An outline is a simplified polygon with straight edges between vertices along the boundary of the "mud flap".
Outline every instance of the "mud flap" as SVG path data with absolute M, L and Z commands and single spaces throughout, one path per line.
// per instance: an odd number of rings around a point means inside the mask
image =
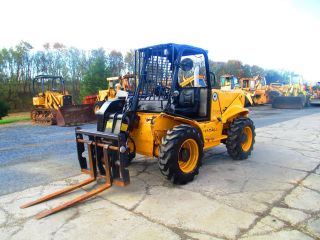
M 272 102 L 272 106 L 273 108 L 288 109 L 301 109 L 304 107 L 305 103 L 305 97 L 303 96 L 295 96 L 297 97 L 289 96 L 278 96 L 280 97 L 275 97 Z
M 56 117 L 57 121 L 57 125 L 61 126 L 76 125 L 94 121 L 96 120 L 93 107 L 95 105 L 89 104 L 81 104 L 83 105 L 78 105 L 66 106 L 60 107 L 57 111 Z

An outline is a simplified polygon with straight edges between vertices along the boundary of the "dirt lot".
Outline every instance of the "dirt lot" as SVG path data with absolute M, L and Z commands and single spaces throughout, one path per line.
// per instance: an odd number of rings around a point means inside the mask
M 140 157 L 129 167 L 133 182 L 126 188 L 113 187 L 96 198 L 60 213 L 39 221 L 31 218 L 38 212 L 58 204 L 87 190 L 86 188 L 73 194 L 29 209 L 21 210 L 18 206 L 36 197 L 80 180 L 84 176 L 77 176 L 79 172 L 75 149 L 73 128 L 48 127 L 36 126 L 26 123 L 11 124 L 0 127 L 0 196 L 0 234 L 0 239 L 70 239 L 81 236 L 81 239 L 240 239 L 320 239 L 320 172 L 319 168 L 320 160 L 319 146 L 320 108 L 310 108 L 302 110 L 276 110 L 266 106 L 253 109 L 251 116 L 257 128 L 256 146 L 252 155 L 247 161 L 232 161 L 226 153 L 224 145 L 206 152 L 203 167 L 195 181 L 184 186 L 176 186 L 165 180 L 159 171 L 155 161 Z M 84 128 L 94 129 L 95 125 L 85 125 Z

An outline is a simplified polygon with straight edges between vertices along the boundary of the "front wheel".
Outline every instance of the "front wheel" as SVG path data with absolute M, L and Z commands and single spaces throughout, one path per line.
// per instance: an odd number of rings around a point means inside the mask
M 250 154 L 251 154 L 255 140 L 255 128 L 253 123 L 252 120 L 246 117 L 243 117 L 236 119 L 230 126 L 228 130 L 228 136 L 226 141 L 226 145 L 228 153 L 234 160 L 242 160 L 247 159 Z
M 160 146 L 159 165 L 160 170 L 162 174 L 166 176 L 169 180 L 173 179 L 173 182 L 177 184 L 185 184 L 193 180 L 195 176 L 199 173 L 199 169 L 201 165 L 201 162 L 203 154 L 203 141 L 201 136 L 199 132 L 193 127 L 188 125 L 183 124 L 175 127 L 167 132 L 166 136 L 162 137 L 162 142 Z

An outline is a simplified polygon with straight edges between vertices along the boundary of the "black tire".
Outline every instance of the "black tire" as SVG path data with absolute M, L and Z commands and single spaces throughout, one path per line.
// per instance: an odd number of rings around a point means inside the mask
M 228 130 L 228 136 L 226 142 L 226 146 L 228 154 L 235 160 L 242 160 L 247 159 L 250 154 L 251 154 L 255 140 L 255 128 L 253 123 L 252 120 L 246 117 L 241 117 L 237 119 L 236 119 L 230 126 Z M 243 132 L 249 131 L 248 128 L 250 128 L 252 133 L 251 144 L 248 141 L 249 138 L 247 134 Z
M 161 173 L 176 184 L 185 184 L 193 180 L 195 176 L 199 173 L 199 169 L 202 163 L 203 151 L 203 142 L 202 137 L 198 131 L 193 127 L 185 124 L 181 124 L 168 131 L 166 135 L 162 138 L 162 142 L 160 146 L 160 152 L 158 162 Z M 185 148 L 181 148 L 182 146 L 187 140 L 192 143 L 191 146 L 197 146 L 198 151 L 193 151 L 198 153 L 198 157 L 191 160 L 193 158 L 190 152 Z M 182 169 L 184 167 L 180 167 L 181 162 L 184 157 L 186 157 L 190 160 L 181 163 L 188 165 L 188 161 L 192 161 L 191 166 L 191 170 L 187 172 Z

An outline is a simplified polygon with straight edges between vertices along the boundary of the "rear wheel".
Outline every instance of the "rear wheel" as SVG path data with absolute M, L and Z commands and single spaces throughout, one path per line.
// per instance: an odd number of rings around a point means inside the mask
M 193 180 L 195 176 L 199 173 L 199 169 L 201 165 L 201 162 L 203 154 L 203 143 L 202 138 L 199 132 L 194 128 L 188 125 L 181 125 L 177 126 L 170 130 L 168 130 L 167 135 L 163 137 L 162 142 L 160 146 L 159 167 L 162 174 L 164 175 L 170 180 L 172 179 L 174 183 L 179 184 L 185 184 Z
M 247 159 L 253 149 L 253 147 L 255 140 L 255 128 L 253 123 L 251 119 L 244 117 L 243 117 L 236 119 L 230 126 L 230 127 L 228 131 L 228 137 L 226 141 L 226 145 L 228 153 L 234 160 L 242 160 Z

